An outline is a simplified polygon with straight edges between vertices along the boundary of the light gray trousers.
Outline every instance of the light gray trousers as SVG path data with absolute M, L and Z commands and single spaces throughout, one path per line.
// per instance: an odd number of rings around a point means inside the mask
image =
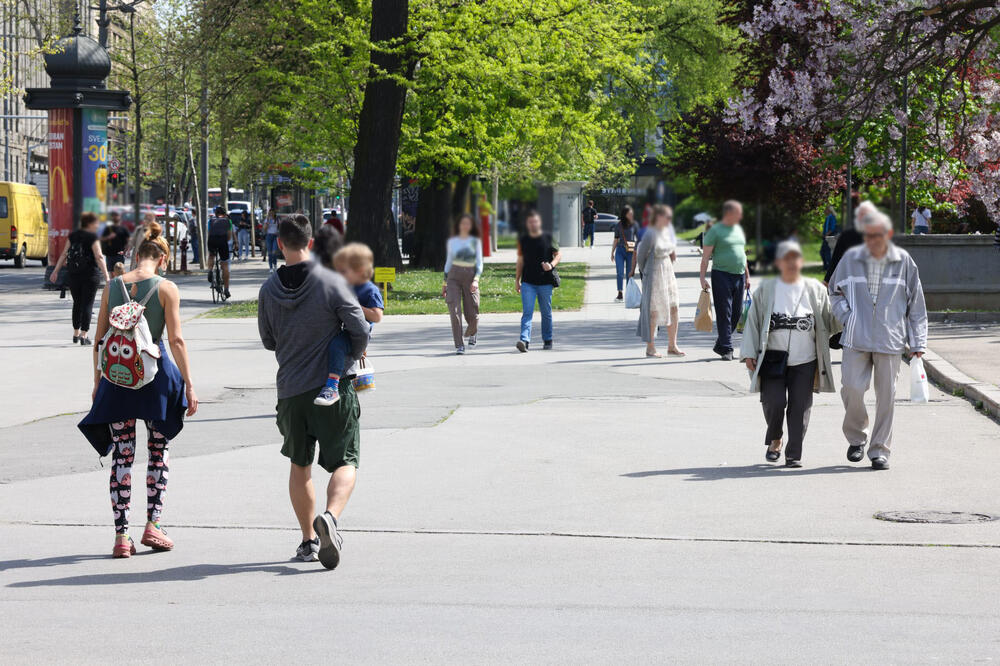
M 855 351 L 844 347 L 842 359 L 842 385 L 841 394 L 845 409 L 843 431 L 850 445 L 864 445 L 869 442 L 868 455 L 870 459 L 882 456 L 889 457 L 892 437 L 896 381 L 901 360 L 901 354 L 887 354 Z M 871 385 L 873 377 L 876 400 L 876 412 L 870 438 L 868 434 L 869 426 L 869 417 L 864 401 L 865 394 Z

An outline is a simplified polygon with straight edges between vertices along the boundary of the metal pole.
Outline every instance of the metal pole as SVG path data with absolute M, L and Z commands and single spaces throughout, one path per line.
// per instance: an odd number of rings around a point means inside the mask
M 907 120 L 903 125 L 901 129 L 901 145 L 900 149 L 901 153 L 900 174 L 900 199 L 899 228 L 900 233 L 905 233 L 907 221 L 907 181 L 908 159 L 908 73 L 903 78 L 903 88 L 902 103 L 903 113 L 906 114 Z
M 3 112 L 4 116 L 3 120 L 4 144 L 4 181 L 10 181 L 10 122 L 8 118 L 11 109 L 9 105 L 10 95 L 9 91 L 5 91 L 3 101 Z M 9 42 L 10 27 L 8 23 L 10 16 L 6 2 L 3 7 L 3 25 L 4 29 L 3 40 L 3 51 L 5 55 L 10 53 Z M 17 85 L 16 80 L 12 84 Z
M 852 194 L 853 186 L 852 182 L 853 156 L 853 150 L 848 154 L 848 160 L 846 178 L 845 207 L 844 222 L 844 229 L 853 228 L 853 215 Z
M 208 188 L 209 179 L 208 170 L 209 165 L 208 120 L 208 87 L 203 83 L 201 93 L 201 143 L 200 166 L 200 208 L 198 217 L 199 223 L 199 241 L 201 247 L 199 267 L 204 268 L 207 251 L 207 245 L 206 232 L 207 228 Z

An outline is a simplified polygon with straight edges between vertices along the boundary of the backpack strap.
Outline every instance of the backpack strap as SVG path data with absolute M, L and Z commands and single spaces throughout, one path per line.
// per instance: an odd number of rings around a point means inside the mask
M 128 304 L 132 299 L 125 285 L 123 277 L 120 276 L 114 279 L 120 284 L 125 300 L 123 301 Z
M 158 293 L 159 286 L 161 285 L 164 279 L 157 277 L 154 286 L 150 288 L 147 293 L 139 303 L 144 307 L 145 307 L 148 302 L 154 294 Z

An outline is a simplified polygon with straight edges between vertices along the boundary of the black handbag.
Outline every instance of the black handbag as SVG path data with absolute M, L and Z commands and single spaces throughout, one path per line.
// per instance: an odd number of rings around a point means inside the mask
M 784 350 L 769 350 L 765 351 L 762 362 L 762 366 L 759 375 L 765 378 L 773 379 L 784 378 L 786 371 L 789 352 Z

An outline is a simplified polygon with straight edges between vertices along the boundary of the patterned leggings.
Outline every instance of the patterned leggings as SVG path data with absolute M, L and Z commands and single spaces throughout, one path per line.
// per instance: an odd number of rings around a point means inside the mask
M 136 419 L 131 419 L 126 421 L 111 424 L 114 446 L 110 479 L 110 494 L 116 530 L 120 534 L 127 533 L 128 529 L 132 483 L 131 482 L 131 470 L 135 455 L 136 433 Z M 148 445 L 149 456 L 146 481 L 147 493 L 147 520 L 156 523 L 160 518 L 168 476 L 168 440 L 153 428 L 150 422 L 146 420 L 146 425 L 149 436 Z

